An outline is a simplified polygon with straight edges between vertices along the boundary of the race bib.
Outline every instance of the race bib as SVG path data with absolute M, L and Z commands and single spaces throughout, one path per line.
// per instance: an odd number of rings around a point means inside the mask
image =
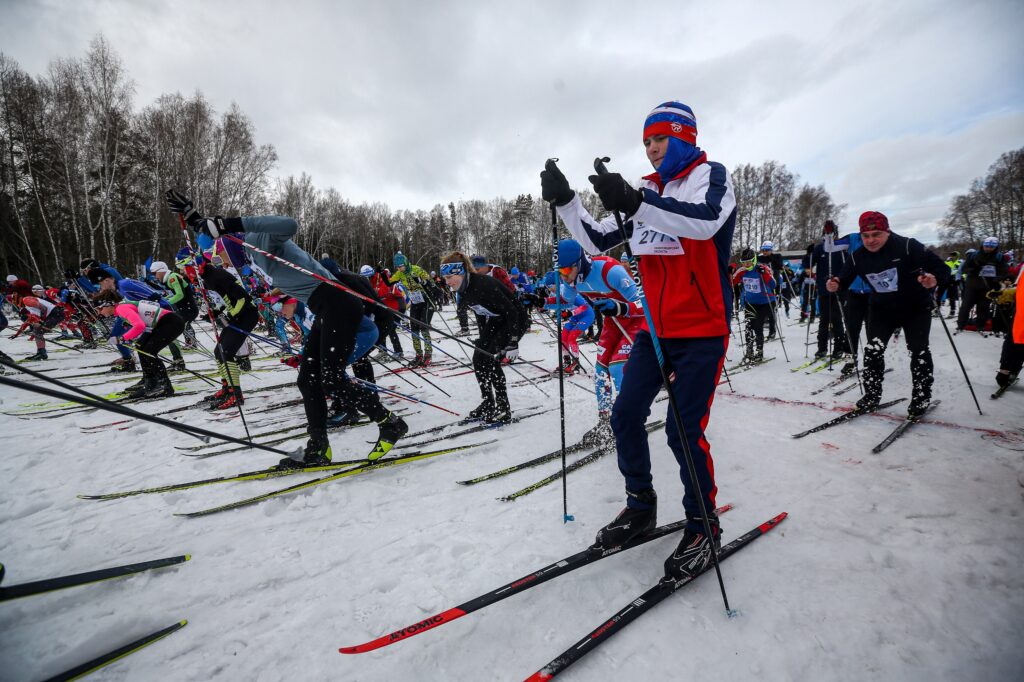
M 634 255 L 658 255 L 663 256 L 684 254 L 685 252 L 678 238 L 659 231 L 640 222 L 636 222 L 630 244 Z
M 995 265 L 989 264 L 982 267 L 980 271 L 980 276 L 987 278 L 993 278 L 997 276 L 996 269 Z
M 424 295 L 422 291 L 409 291 L 409 298 L 411 303 L 416 304 L 425 303 Z
M 476 314 L 486 317 L 497 317 L 498 315 L 490 311 L 482 305 L 477 304 L 467 306 L 472 309 Z
M 138 312 L 145 324 L 147 328 L 152 329 L 155 325 L 161 310 L 159 303 L 148 301 L 140 301 L 137 306 Z
M 759 279 L 747 278 L 742 278 L 744 290 L 749 293 L 756 294 L 762 292 L 761 282 Z
M 898 291 L 898 272 L 896 268 L 892 268 L 878 273 L 868 273 L 866 277 L 868 281 L 877 293 L 892 293 Z

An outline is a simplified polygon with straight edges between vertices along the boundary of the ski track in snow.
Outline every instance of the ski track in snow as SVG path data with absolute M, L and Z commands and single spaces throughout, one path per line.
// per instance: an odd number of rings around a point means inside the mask
M 657 580 L 677 538 L 665 538 L 590 566 L 427 633 L 368 654 L 343 656 L 336 650 L 409 625 L 583 548 L 623 505 L 622 481 L 611 455 L 568 476 L 569 511 L 577 520 L 563 525 L 561 481 L 508 504 L 495 499 L 556 471 L 559 461 L 469 487 L 455 483 L 556 449 L 559 439 L 556 381 L 540 384 L 552 399 L 528 385 L 509 390 L 515 411 L 546 402 L 551 412 L 504 428 L 461 437 L 458 444 L 501 438 L 494 445 L 364 474 L 242 509 L 193 520 L 172 516 L 290 485 L 303 476 L 231 484 L 103 502 L 78 500 L 76 494 L 109 492 L 232 474 L 271 465 L 279 456 L 251 450 L 200 461 L 173 449 L 199 442 L 152 423 L 83 434 L 78 428 L 114 420 L 116 415 L 83 412 L 48 420 L 0 416 L 5 452 L 0 461 L 0 554 L 8 585 L 191 552 L 184 566 L 0 604 L 0 680 L 40 680 L 180 619 L 189 627 L 95 674 L 95 680 L 515 680 L 528 676 Z M 794 441 L 789 435 L 836 416 L 833 410 L 733 396 L 727 383 L 719 387 L 709 427 L 721 503 L 737 505 L 722 521 L 726 542 L 783 510 L 791 515 L 782 525 L 722 566 L 731 604 L 741 617 L 726 618 L 715 579 L 709 575 L 682 590 L 563 674 L 565 680 L 680 680 L 704 674 L 731 680 L 1006 680 L 1024 677 L 1024 592 L 1023 453 L 995 446 L 976 429 L 1009 430 L 1024 422 L 1024 388 L 1016 387 L 998 401 L 989 400 L 1001 340 L 963 334 L 955 337 L 986 415 L 978 417 L 946 337 L 936 322 L 931 335 L 936 364 L 935 396 L 944 402 L 929 419 L 967 427 L 918 424 L 879 456 L 869 452 L 897 423 L 874 415 Z M 765 346 L 776 361 L 733 376 L 732 385 L 743 396 L 778 397 L 848 407 L 859 393 L 807 395 L 836 375 L 790 373 L 802 358 L 803 327 L 786 328 L 792 363 L 786 364 L 778 341 Z M 465 414 L 480 400 L 472 374 L 435 381 L 454 396 L 451 400 L 406 372 L 419 391 L 374 367 L 380 382 Z M 679 470 L 660 430 L 650 437 L 661 524 L 681 517 Z M 568 444 L 595 422 L 594 395 L 566 385 Z M 884 400 L 910 395 L 906 346 L 897 340 L 888 350 Z M 365 455 L 377 433 L 373 425 L 332 434 L 335 460 Z M 58 353 L 31 367 L 60 368 L 55 375 L 111 361 L 111 352 Z M 193 411 L 170 417 L 242 437 L 240 421 Z M 402 402 L 412 432 L 455 419 L 429 407 Z M 543 329 L 523 338 L 522 356 L 556 366 Z M 0 386 L 0 410 L 11 411 L 47 398 Z M 243 377 L 245 388 L 288 381 L 296 371 L 284 367 Z M 127 383 L 101 375 L 73 381 L 101 395 Z M 247 399 L 247 410 L 299 394 L 291 388 Z M 0 348 L 18 359 L 32 353 L 31 344 L 3 339 Z M 143 404 L 147 413 L 198 400 L 199 395 Z M 277 413 L 250 416 L 249 430 L 261 431 Z M 191 368 L 211 366 L 194 354 L 187 356 Z M 667 403 L 658 403 L 653 416 L 663 418 Z M 301 406 L 286 411 L 299 424 Z M 302 433 L 279 448 L 302 444 Z M 461 359 L 452 341 L 440 344 Z M 742 353 L 734 339 L 731 362 Z M 572 380 L 590 388 L 590 376 Z M 902 415 L 906 402 L 887 410 Z M 594 344 L 581 348 L 593 360 Z

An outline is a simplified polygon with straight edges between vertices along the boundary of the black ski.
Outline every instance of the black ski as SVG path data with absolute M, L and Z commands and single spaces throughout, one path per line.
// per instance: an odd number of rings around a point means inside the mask
M 680 520 L 657 528 L 625 545 L 609 549 L 603 549 L 592 546 L 558 561 L 466 602 L 391 633 L 358 645 L 339 648 L 340 653 L 350 654 L 365 653 L 394 643 L 447 623 L 544 583 L 550 580 L 605 558 L 679 531 L 685 526 L 686 520 Z M 716 513 L 723 514 L 733 508 L 730 503 L 717 509 Z
M 890 435 L 872 449 L 872 452 L 876 454 L 884 450 L 902 435 L 909 427 L 918 422 L 928 413 L 941 403 L 941 400 L 935 400 L 930 403 L 923 414 L 915 417 L 908 417 L 896 427 Z
M 49 678 L 44 682 L 67 682 L 81 678 L 107 665 L 138 651 L 184 627 L 188 621 L 183 620 L 168 627 L 152 633 L 71 669 Z
M 855 408 L 838 416 L 824 423 L 802 432 L 793 435 L 792 438 L 801 438 L 806 436 L 832 427 L 849 421 L 856 418 L 899 403 L 906 400 L 904 397 L 899 399 L 882 403 L 873 410 L 863 410 Z
M 991 394 L 990 398 L 994 400 L 999 398 L 1008 391 L 1007 390 L 1017 383 L 1018 377 L 1014 375 L 1008 385 L 999 387 L 995 392 Z
M 542 455 L 530 460 L 487 474 L 471 479 L 456 482 L 461 485 L 471 485 L 503 476 L 548 462 L 561 456 L 562 449 L 560 448 L 549 453 Z M 565 450 L 566 454 L 575 453 L 588 447 L 581 441 L 574 444 L 566 446 Z
M 584 637 L 571 647 L 528 678 L 526 682 L 541 682 L 549 680 L 579 660 L 609 638 L 622 630 L 628 625 L 677 590 L 693 581 L 698 576 L 676 581 L 664 578 L 656 585 L 645 592 Z M 720 562 L 726 559 L 769 531 L 786 518 L 787 512 L 782 513 L 722 547 L 718 555 Z M 704 571 L 711 569 L 711 563 Z
M 77 574 L 3 587 L 0 587 L 0 601 L 5 601 L 108 580 L 159 568 L 180 564 L 190 559 L 190 555 L 179 556 L 131 564 Z M 2 575 L 2 565 L 0 565 L 0 575 Z

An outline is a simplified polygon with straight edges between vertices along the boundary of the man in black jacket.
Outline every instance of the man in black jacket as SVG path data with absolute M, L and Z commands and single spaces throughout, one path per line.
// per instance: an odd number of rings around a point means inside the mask
M 871 285 L 867 331 L 868 342 L 864 350 L 864 395 L 857 403 L 859 410 L 872 411 L 881 401 L 884 370 L 884 351 L 893 332 L 900 327 L 904 330 L 907 347 L 911 357 L 912 396 L 907 415 L 914 417 L 924 414 L 930 402 L 934 368 L 929 346 L 929 337 L 934 288 L 948 279 L 949 271 L 942 260 L 916 240 L 891 233 L 886 215 L 869 210 L 860 216 L 859 223 L 863 246 L 854 252 L 840 273 L 826 282 L 827 291 L 835 293 L 850 285 L 858 275 Z
M 976 307 L 976 322 L 978 332 L 984 331 L 991 314 L 991 305 L 987 293 L 1000 288 L 999 282 L 1008 276 L 1008 267 L 1002 252 L 998 250 L 999 243 L 997 237 L 991 236 L 984 239 L 980 250 L 968 255 L 963 262 L 961 269 L 964 284 L 963 299 L 957 322 L 957 330 L 963 330 L 968 323 L 971 309 Z

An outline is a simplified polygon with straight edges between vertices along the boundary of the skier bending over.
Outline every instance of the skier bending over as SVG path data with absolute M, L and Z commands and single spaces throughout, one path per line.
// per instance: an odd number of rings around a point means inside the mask
M 233 233 L 247 243 L 322 277 L 323 281 L 257 252 L 252 253 L 253 261 L 271 278 L 275 286 L 305 303 L 316 316 L 306 344 L 297 382 L 305 408 L 309 438 L 300 462 L 291 458 L 282 459 L 281 466 L 324 465 L 331 462 L 331 449 L 327 434 L 327 395 L 338 393 L 346 395 L 348 402 L 370 416 L 379 425 L 379 438 L 367 458 L 374 459 L 387 453 L 409 429 L 403 420 L 383 407 L 376 393 L 347 379 L 344 372 L 346 364 L 356 345 L 356 336 L 364 317 L 364 301 L 330 283 L 336 281 L 324 267 L 292 241 L 299 227 L 293 218 L 278 216 L 206 218 L 198 213 L 187 198 L 174 190 L 168 190 L 166 197 L 170 211 L 181 214 L 193 230 L 216 238 Z
M 713 545 L 720 544 L 719 522 L 714 512 L 717 491 L 709 444 L 704 433 L 728 344 L 732 294 L 727 272 L 736 216 L 736 202 L 728 173 L 722 164 L 710 161 L 696 145 L 696 122 L 690 107 L 677 102 L 667 102 L 656 107 L 645 120 L 642 138 L 647 157 L 657 172 L 644 177 L 638 190 L 616 173 L 589 177 L 605 209 L 624 214 L 626 235 L 634 254 L 639 255 L 639 273 L 651 296 L 646 300 L 654 329 L 645 328 L 637 334 L 624 373 L 621 390 L 613 406 L 611 421 L 617 447 L 619 468 L 626 481 L 626 509 L 598 533 L 597 543 L 604 547 L 620 546 L 656 526 L 656 502 L 645 423 L 663 380 L 651 335 L 657 334 L 668 374 L 676 373 L 672 386 L 683 428 L 681 434 L 672 415 L 667 422 L 668 443 L 678 461 L 685 492 L 682 503 L 688 519 L 680 545 L 665 562 L 666 577 L 677 579 L 697 574 L 709 565 Z M 613 249 L 623 243 L 614 218 L 594 220 L 552 161 L 541 175 L 543 199 L 554 202 L 562 221 L 587 252 L 597 254 Z M 698 480 L 691 480 L 681 439 L 686 439 Z M 706 537 L 700 496 L 713 537 Z

